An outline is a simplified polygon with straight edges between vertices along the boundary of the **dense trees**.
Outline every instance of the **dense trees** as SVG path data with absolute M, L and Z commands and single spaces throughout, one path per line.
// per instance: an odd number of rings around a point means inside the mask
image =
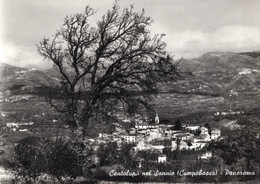
M 57 32 L 52 39 L 45 38 L 39 43 L 38 48 L 39 53 L 45 58 L 52 61 L 54 65 L 54 69 L 58 71 L 62 79 L 60 88 L 55 94 L 55 96 L 49 98 L 49 102 L 60 112 L 66 117 L 64 120 L 73 127 L 87 130 L 90 123 L 99 120 L 106 121 L 110 118 L 114 117 L 113 110 L 116 105 L 122 105 L 126 113 L 136 113 L 141 107 L 149 112 L 152 110 L 148 102 L 149 98 L 148 94 L 158 92 L 157 83 L 176 79 L 177 72 L 176 67 L 172 62 L 172 57 L 166 54 L 165 49 L 166 45 L 162 39 L 165 34 L 152 36 L 147 28 L 152 22 L 151 17 L 146 17 L 144 11 L 138 13 L 133 11 L 133 6 L 120 12 L 118 2 L 111 8 L 97 23 L 97 27 L 91 27 L 87 21 L 96 13 L 92 8 L 86 7 L 85 12 L 66 17 L 62 26 Z
M 256 134 L 246 129 L 236 131 L 228 137 L 218 142 L 213 142 L 209 147 L 217 157 L 210 160 L 202 160 L 190 159 L 191 151 L 184 151 L 178 150 L 172 151 L 165 149 L 164 152 L 167 156 L 167 164 L 161 164 L 157 163 L 158 152 L 142 151 L 135 155 L 131 155 L 131 150 L 133 145 L 123 144 L 120 150 L 115 142 L 111 142 L 107 144 L 101 144 L 97 152 L 100 164 L 96 168 L 94 173 L 89 173 L 91 167 L 94 163 L 94 160 L 89 160 L 93 152 L 85 145 L 60 138 L 53 140 L 44 140 L 33 137 L 26 138 L 20 142 L 15 148 L 15 153 L 14 162 L 9 165 L 16 171 L 16 174 L 27 182 L 35 183 L 40 180 L 42 176 L 46 174 L 52 178 L 52 180 L 61 183 L 66 181 L 70 182 L 78 176 L 84 176 L 87 180 L 92 176 L 98 177 L 107 176 L 106 167 L 113 167 L 113 165 L 120 165 L 121 169 L 128 169 L 144 171 L 155 170 L 159 169 L 176 171 L 180 169 L 184 169 L 188 171 L 207 170 L 215 170 L 222 171 L 222 174 L 212 177 L 201 176 L 196 178 L 192 177 L 140 177 L 130 178 L 138 181 L 143 181 L 144 179 L 148 181 L 169 181 L 173 182 L 186 181 L 195 181 L 202 182 L 221 181 L 225 182 L 234 180 L 253 179 L 258 176 L 234 176 L 224 177 L 225 169 L 229 169 L 233 171 L 258 171 L 260 164 L 259 149 L 260 141 Z M 138 169 L 138 164 L 134 164 L 134 160 L 139 157 L 143 159 L 142 167 Z M 129 178 L 108 178 L 106 179 L 117 180 L 128 180 Z M 186 155 L 187 157 L 180 158 L 180 155 Z
M 183 129 L 180 119 L 178 118 L 175 123 L 175 124 L 173 128 L 175 130 L 182 130 Z
M 132 149 L 134 145 L 132 144 L 127 144 L 125 143 L 120 145 L 120 146 L 115 142 L 109 142 L 105 144 L 103 143 L 100 144 L 98 149 L 97 152 L 97 156 L 99 160 L 98 166 L 100 167 L 108 165 L 119 164 L 120 164 L 123 166 L 128 168 L 129 166 L 130 168 L 133 166 Z
M 54 140 L 42 140 L 36 137 L 29 137 L 20 141 L 15 148 L 15 156 L 13 161 L 10 165 L 11 169 L 15 171 L 17 177 L 24 180 L 28 183 L 36 183 L 36 180 L 47 179 L 42 177 L 42 175 L 49 175 L 54 181 L 56 180 L 62 183 L 66 180 L 72 180 L 79 176 L 84 176 L 85 178 L 89 178 L 89 167 L 95 162 L 88 159 L 92 154 L 91 149 L 81 144 L 71 142 L 66 140 L 62 138 L 58 138 Z
M 234 131 L 224 139 L 219 142 L 213 143 L 210 146 L 210 148 L 218 151 L 219 156 L 223 158 L 226 164 L 229 165 L 235 164 L 239 162 L 242 163 L 247 170 L 251 170 L 255 168 L 255 167 L 259 167 L 260 157 L 259 153 L 260 147 L 260 139 L 258 138 L 257 137 L 257 133 L 252 132 L 250 129 L 241 129 L 243 130 L 238 130 Z
M 15 147 L 15 152 L 14 161 L 11 165 L 12 169 L 16 170 L 17 177 L 21 177 L 23 179 L 27 182 L 35 182 L 36 178 L 41 175 L 42 172 L 46 170 L 46 165 L 42 164 L 47 162 L 46 161 L 43 155 L 43 151 L 42 147 L 37 146 L 38 142 L 39 142 L 38 138 L 33 137 L 29 137 L 24 139 Z
M 97 156 L 99 159 L 99 166 L 109 165 L 111 164 L 115 164 L 117 161 L 118 154 L 117 147 L 117 143 L 115 142 L 108 142 L 110 143 L 106 144 L 101 143 L 99 146 L 99 148 L 97 152 Z

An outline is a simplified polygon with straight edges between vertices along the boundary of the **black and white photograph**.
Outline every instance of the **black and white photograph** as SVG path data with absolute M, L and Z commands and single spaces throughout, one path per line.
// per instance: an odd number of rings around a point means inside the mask
M 256 0 L 0 0 L 0 184 L 131 184 L 138 183 L 147 184 L 190 183 L 260 184 L 260 1 Z

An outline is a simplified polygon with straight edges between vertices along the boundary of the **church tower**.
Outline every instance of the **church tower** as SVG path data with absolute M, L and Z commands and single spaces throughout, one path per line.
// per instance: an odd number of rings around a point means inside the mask
M 155 124 L 159 124 L 159 117 L 157 113 L 155 119 Z

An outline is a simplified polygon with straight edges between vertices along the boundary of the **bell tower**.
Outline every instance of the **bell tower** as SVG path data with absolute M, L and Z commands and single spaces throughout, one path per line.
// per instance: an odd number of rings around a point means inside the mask
M 159 117 L 157 113 L 155 119 L 155 124 L 159 124 Z

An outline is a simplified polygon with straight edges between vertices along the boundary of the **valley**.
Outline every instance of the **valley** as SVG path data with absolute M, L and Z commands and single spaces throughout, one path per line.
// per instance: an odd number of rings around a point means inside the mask
M 244 54 L 221 52 L 213 52 L 205 54 L 198 58 L 188 60 L 184 60 L 179 63 L 177 67 L 180 74 L 176 82 L 170 82 L 158 85 L 159 93 L 152 96 L 151 103 L 158 114 L 166 119 L 175 120 L 180 117 L 184 117 L 190 114 L 203 113 L 211 115 L 219 111 L 233 111 L 242 110 L 248 113 L 254 113 L 258 112 L 260 99 L 260 68 L 258 59 Z M 37 70 L 31 70 L 1 63 L 0 68 L 1 75 L 0 86 L 0 91 L 1 97 L 0 101 L 1 113 L 9 115 L 9 121 L 21 121 L 26 119 L 26 121 L 41 121 L 39 117 L 44 113 L 54 117 L 44 122 L 47 124 L 53 124 L 52 120 L 57 118 L 54 110 L 46 102 L 45 97 L 51 88 L 54 89 L 59 85 L 59 75 L 55 70 L 51 69 L 41 71 Z M 39 116 L 38 119 L 34 116 Z M 8 117 L 1 117 L 6 119 Z
M 260 132 L 260 109 L 259 105 L 260 101 L 260 67 L 257 59 L 250 56 L 233 53 L 207 53 L 198 59 L 185 60 L 178 65 L 179 75 L 176 82 L 169 82 L 158 86 L 159 91 L 158 94 L 151 94 L 151 99 L 150 103 L 163 122 L 167 122 L 173 125 L 178 119 L 182 124 L 189 125 L 208 125 L 220 129 L 224 137 L 229 135 L 231 131 L 246 127 L 253 132 Z M 26 137 L 32 137 L 49 138 L 57 136 L 71 136 L 71 132 L 68 126 L 64 125 L 58 113 L 47 102 L 45 98 L 51 89 L 55 89 L 59 84 L 59 74 L 52 69 L 40 71 L 38 70 L 31 70 L 1 63 L 0 68 L 1 73 L 0 88 L 0 103 L 1 145 L 0 162 L 13 157 L 13 149 L 18 141 Z M 119 116 L 123 117 L 115 122 L 107 122 L 97 123 L 92 128 L 92 134 L 88 135 L 89 138 L 97 138 L 100 133 L 113 133 L 116 127 L 115 124 L 119 124 L 123 127 L 130 127 L 120 110 L 123 107 L 117 106 L 114 110 L 119 112 Z

